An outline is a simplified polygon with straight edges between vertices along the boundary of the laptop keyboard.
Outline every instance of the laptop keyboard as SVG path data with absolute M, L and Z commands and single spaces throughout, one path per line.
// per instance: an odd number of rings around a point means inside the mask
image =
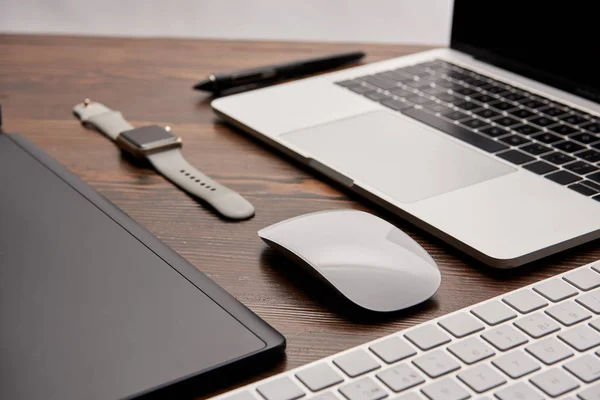
M 336 84 L 468 143 L 505 160 L 567 187 L 583 195 L 600 201 L 600 117 L 532 93 L 440 59 L 343 81 Z
M 541 281 L 531 285 L 379 339 L 252 384 L 221 396 L 217 400 L 466 400 L 541 400 L 550 398 L 564 400 L 600 400 L 600 261 Z

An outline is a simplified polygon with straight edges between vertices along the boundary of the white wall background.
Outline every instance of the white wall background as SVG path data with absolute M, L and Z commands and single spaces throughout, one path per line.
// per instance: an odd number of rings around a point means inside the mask
M 449 40 L 452 0 L 176 0 L 162 1 L 158 0 L 0 0 L 0 33 L 47 33 L 122 36 L 182 37 L 355 42 L 415 43 L 446 45 Z

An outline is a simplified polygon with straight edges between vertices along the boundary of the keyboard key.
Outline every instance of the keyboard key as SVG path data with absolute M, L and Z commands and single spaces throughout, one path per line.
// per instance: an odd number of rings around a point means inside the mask
M 521 150 L 533 155 L 538 155 L 546 153 L 551 151 L 551 149 L 550 148 L 537 143 L 531 143 L 531 144 L 524 146 L 520 148 Z
M 503 93 L 507 91 L 505 87 L 499 86 L 494 85 L 494 86 L 489 87 L 485 88 L 486 91 L 495 94 L 499 94 Z
M 448 107 L 442 104 L 433 102 L 432 103 L 426 104 L 424 105 L 424 109 L 431 111 L 435 113 L 443 113 L 451 111 Z
M 562 332 L 557 336 L 562 340 L 578 351 L 585 351 L 597 346 L 600 345 L 600 334 L 593 329 L 586 325 L 582 324 Z
M 413 368 L 406 364 L 402 364 L 377 373 L 377 378 L 381 380 L 386 385 L 395 392 L 400 392 L 425 382 L 423 376 Z
M 561 140 L 561 138 L 551 133 L 544 132 L 544 133 L 537 134 L 532 136 L 532 138 L 543 143 L 547 144 L 551 144 Z
M 429 71 L 428 73 L 425 69 L 420 68 L 416 66 L 405 66 L 407 67 L 402 67 L 395 70 L 396 71 L 403 72 L 409 75 L 421 76 L 425 76 L 429 75 Z
M 516 127 L 510 128 L 513 130 L 517 132 L 527 136 L 536 134 L 540 132 L 541 132 L 541 130 L 531 125 L 524 124 L 526 125 L 521 125 Z
M 533 288 L 536 292 L 553 302 L 557 302 L 573 296 L 578 294 L 577 290 L 566 282 L 559 278 L 552 278 L 536 285 Z
M 595 173 L 587 176 L 587 178 L 595 182 L 600 184 L 600 171 L 599 173 Z
M 458 378 L 473 390 L 478 393 L 482 393 L 506 383 L 506 380 L 497 372 L 488 365 L 482 364 L 467 369 L 457 375 Z
M 365 97 L 375 101 L 379 101 L 381 100 L 390 98 L 390 97 L 382 92 L 371 92 L 366 94 L 365 93 Z
M 553 368 L 532 377 L 529 381 L 532 383 L 546 394 L 552 397 L 557 397 L 575 389 L 580 386 L 575 379 L 570 376 L 565 372 L 557 368 Z
M 574 158 L 563 153 L 557 152 L 546 155 L 542 157 L 542 158 L 552 163 L 557 165 L 561 165 L 574 160 Z
M 526 163 L 534 160 L 534 158 L 526 154 L 516 150 L 510 150 L 505 152 L 497 154 L 497 156 L 510 162 L 518 165 Z
M 444 120 L 421 110 L 413 108 L 402 111 L 404 114 L 428 125 L 438 129 L 454 137 L 464 141 L 487 152 L 496 152 L 505 149 L 506 146 L 462 127 Z M 447 118 L 448 114 L 445 115 Z M 465 115 L 467 114 L 459 113 Z
M 539 112 L 546 115 L 553 117 L 557 117 L 567 113 L 566 112 L 565 110 L 554 107 L 547 107 L 549 108 L 540 109 Z
M 515 325 L 530 336 L 536 339 L 557 331 L 560 330 L 560 326 L 553 320 L 541 312 L 537 312 L 535 313 L 517 320 L 514 323 Z
M 531 142 L 521 136 L 513 134 L 508 136 L 503 137 L 499 140 L 511 146 L 519 146 Z
M 408 394 L 401 395 L 398 397 L 394 397 L 394 400 L 422 400 L 425 398 L 416 393 L 406 393 Z
M 492 121 L 494 122 L 505 127 L 512 126 L 520 124 L 520 121 L 517 120 L 508 116 L 503 116 L 495 119 Z
M 528 118 L 534 115 L 535 114 L 530 111 L 525 109 L 518 108 L 511 110 L 507 112 L 517 118 L 522 119 Z
M 524 166 L 524 168 L 529 170 L 537 174 L 542 175 L 547 173 L 558 169 L 558 168 L 547 163 L 542 161 L 538 161 Z
M 322 393 L 312 397 L 310 397 L 310 400 L 338 400 L 338 397 L 336 396 L 331 392 L 325 392 L 327 393 Z
M 460 94 L 464 96 L 468 96 L 473 94 L 478 93 L 476 90 L 470 88 L 464 87 L 460 88 L 455 88 L 454 87 L 453 92 Z
M 521 345 L 528 342 L 527 337 L 510 325 L 503 325 L 487 331 L 481 335 L 485 340 L 501 351 L 505 351 Z
M 489 103 L 489 102 L 497 100 L 497 98 L 483 93 L 479 93 L 471 96 L 469 97 L 473 100 L 475 100 L 481 103 Z M 496 115 L 498 115 L 497 112 Z M 490 117 L 485 117 L 488 118 Z
M 529 122 L 536 125 L 541 127 L 545 127 L 551 125 L 556 124 L 556 121 L 546 117 L 542 116 L 540 116 L 533 118 L 529 119 Z
M 586 144 L 592 143 L 597 141 L 600 140 L 597 136 L 587 133 L 580 133 L 569 137 L 573 140 L 575 140 L 581 143 Z
M 528 108 L 537 109 L 546 106 L 546 104 L 542 102 L 535 99 L 523 99 L 523 100 L 519 102 L 524 106 Z
M 517 102 L 521 100 L 525 99 L 525 96 L 521 95 L 523 94 L 512 92 L 508 93 L 504 93 L 502 97 L 510 101 L 514 101 Z
M 446 93 L 444 94 L 438 95 L 437 98 L 438 99 L 447 103 L 455 103 L 459 101 L 462 101 L 462 99 L 457 96 L 455 96 L 451 94 Z
M 591 318 L 591 314 L 586 310 L 572 301 L 568 301 L 556 305 L 545 310 L 546 313 L 564 325 L 569 326 L 573 325 L 587 319 Z
M 504 135 L 508 133 L 508 131 L 499 127 L 493 126 L 492 127 L 486 128 L 481 130 L 480 132 L 488 136 L 492 137 L 496 137 Z
M 413 79 L 415 80 L 408 80 L 403 82 L 404 85 L 411 87 L 415 89 L 420 89 L 428 87 L 430 87 L 431 83 L 431 82 L 424 80 L 419 80 Z
M 600 286 L 600 274 L 596 272 L 589 268 L 581 268 L 583 269 L 578 269 L 567 274 L 562 278 L 566 281 L 575 286 L 579 289 L 584 291 L 588 291 L 595 288 Z
M 579 115 L 575 114 L 567 114 L 559 117 L 559 119 L 563 121 L 572 125 L 578 125 L 583 124 L 589 122 L 589 120 Z
M 455 103 L 456 107 L 469 111 L 481 107 L 477 104 L 469 101 L 464 101 L 456 104 Z
M 330 366 L 323 362 L 302 370 L 296 374 L 296 377 L 307 387 L 312 391 L 315 392 L 342 382 L 344 379 Z
M 548 303 L 540 296 L 528 288 L 526 288 L 512 293 L 504 297 L 503 301 L 511 306 L 521 313 L 528 313 L 546 306 Z
M 496 300 L 492 300 L 492 301 L 479 305 L 473 308 L 470 312 L 479 318 L 489 325 L 496 325 L 509 320 L 516 317 L 518 315 L 507 306 L 503 304 Z
M 432 102 L 431 101 L 429 98 L 423 96 L 415 95 L 414 96 L 408 97 L 405 99 L 409 102 L 416 104 L 422 105 L 428 103 Z
M 404 336 L 423 351 L 431 349 L 447 343 L 451 341 L 451 338 L 439 328 L 432 324 L 427 324 L 411 330 Z
M 574 184 L 567 187 L 577 192 L 586 196 L 591 196 L 599 193 L 598 191 L 590 188 L 581 184 Z
M 600 318 L 598 318 L 591 321 L 590 321 L 589 325 L 595 329 L 599 331 L 600 331 Z M 600 357 L 600 354 L 599 355 Z
M 600 123 L 596 122 L 592 122 L 588 124 L 582 124 L 581 127 L 587 131 L 591 132 L 592 133 L 596 133 L 596 134 L 600 133 Z
M 583 295 L 575 299 L 575 301 L 587 308 L 589 310 L 596 314 L 600 314 L 600 290 L 595 290 L 591 292 Z
M 487 119 L 493 118 L 498 116 L 500 115 L 499 113 L 488 108 L 481 108 L 483 109 L 473 111 L 473 114 L 477 115 L 482 118 Z
M 444 378 L 444 379 L 437 381 L 426 386 L 421 390 L 430 400 L 464 400 L 472 396 L 452 378 Z
M 412 108 L 414 106 L 406 102 L 394 99 L 386 99 L 380 102 L 380 104 L 381 104 L 392 109 L 397 111 L 401 111 L 408 108 Z
M 257 387 L 257 391 L 267 400 L 294 400 L 305 396 L 304 391 L 288 377 L 284 377 L 277 379 L 261 385 Z
M 578 396 L 581 400 L 596 400 L 600 399 L 600 383 L 597 383 L 587 388 L 579 393 Z
M 448 331 L 454 336 L 458 338 L 461 338 L 484 329 L 484 325 L 482 324 L 476 319 L 467 313 L 466 312 L 462 312 L 445 318 L 441 320 L 438 324 Z
M 459 369 L 460 365 L 446 353 L 442 350 L 437 350 L 423 354 L 416 358 L 411 362 L 430 377 L 435 378 Z
M 445 117 L 452 120 L 462 120 L 468 118 L 469 118 L 469 116 L 462 112 L 453 110 L 449 112 L 442 115 Z
M 564 165 L 564 168 L 570 170 L 570 171 L 580 175 L 585 175 L 587 174 L 598 170 L 598 168 L 591 165 L 582 161 L 577 161 L 572 163 Z
M 366 94 L 370 92 L 374 92 L 375 90 L 374 88 L 369 86 L 364 85 L 360 84 L 362 85 L 352 86 L 348 87 L 348 89 L 358 94 L 362 94 L 362 95 Z
M 600 361 L 597 357 L 587 354 L 580 357 L 569 362 L 564 364 L 564 368 L 581 380 L 586 383 L 592 383 L 600 378 Z
M 397 87 L 395 88 L 389 89 L 389 92 L 396 96 L 405 98 L 406 97 L 414 95 L 414 92 L 407 90 L 401 87 Z
M 578 131 L 577 130 L 567 125 L 561 124 L 562 125 L 557 125 L 547 128 L 550 130 L 561 135 L 568 135 Z
M 550 365 L 570 357 L 574 354 L 567 346 L 555 338 L 551 337 L 540 341 L 535 342 L 525 348 L 526 351 L 540 361 L 547 365 Z
M 340 393 L 349 400 L 379 400 L 388 396 L 384 388 L 371 378 L 370 377 L 366 377 L 359 380 L 344 385 L 339 388 Z
M 530 386 L 522 382 L 520 382 L 495 392 L 495 396 L 500 400 L 544 400 L 544 397 L 540 395 L 537 391 Z
M 364 81 L 371 85 L 381 89 L 386 90 L 393 88 L 397 86 L 396 82 L 378 77 L 371 76 L 367 76 L 362 78 L 363 80 Z
M 598 191 L 600 192 L 600 184 L 588 180 L 584 180 L 580 183 L 588 187 Z
M 513 104 L 502 101 L 496 101 L 498 102 L 489 103 L 489 106 L 501 111 L 505 111 L 517 107 Z
M 567 185 L 576 181 L 580 180 L 581 178 L 575 175 L 565 171 L 560 171 L 544 176 L 547 178 L 553 181 L 562 185 Z
M 416 351 L 400 337 L 394 336 L 374 344 L 370 346 L 370 350 L 386 363 L 390 364 L 412 356 L 416 354 Z
M 446 93 L 446 90 L 442 88 L 436 87 L 427 87 L 425 88 L 421 88 L 420 91 L 427 94 L 433 96 L 431 97 L 436 97 L 436 96 L 441 94 Z
M 333 360 L 334 364 L 350 377 L 355 377 L 374 370 L 380 367 L 379 363 L 375 359 L 362 349 L 358 349 L 338 357 Z
M 573 153 L 581 150 L 585 148 L 579 144 L 576 143 L 571 141 L 562 141 L 564 142 L 555 143 L 553 146 L 558 149 L 568 153 Z
M 247 391 L 242 391 L 244 392 L 239 392 L 233 395 L 228 396 L 224 399 L 229 400 L 256 400 L 256 397 L 251 394 L 251 393 Z
M 494 355 L 495 353 L 492 348 L 485 344 L 479 339 L 475 337 L 470 337 L 448 347 L 448 351 L 457 357 L 466 364 L 472 364 Z
M 492 361 L 492 364 L 498 368 L 507 375 L 513 379 L 517 379 L 540 369 L 540 364 L 538 363 L 532 358 L 520 350 L 515 350 L 497 358 Z
M 482 129 L 490 127 L 490 125 L 480 119 L 476 119 L 475 118 L 464 121 L 462 121 L 461 124 L 466 126 L 472 129 Z

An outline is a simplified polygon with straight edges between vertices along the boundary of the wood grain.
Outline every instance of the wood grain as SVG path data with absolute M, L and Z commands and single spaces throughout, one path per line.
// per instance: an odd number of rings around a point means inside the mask
M 211 111 L 209 96 L 191 90 L 192 85 L 209 73 L 230 70 L 360 48 L 369 53 L 366 63 L 420 51 L 425 47 L 407 46 L 230 41 L 11 36 L 0 36 L 0 102 L 3 106 L 5 131 L 18 131 L 34 142 L 138 221 L 287 337 L 287 357 L 260 377 L 290 369 L 514 289 L 600 258 L 599 241 L 591 243 L 513 271 L 491 270 L 404 221 L 344 191 L 304 168 L 272 152 L 269 148 L 217 121 Z M 380 320 L 361 320 L 332 309 L 326 292 L 314 289 L 312 281 L 296 277 L 293 265 L 266 248 L 256 235 L 257 230 L 287 218 L 310 212 L 338 208 L 352 208 L 366 210 L 387 219 L 406 232 L 426 248 L 442 268 L 443 282 L 435 298 L 421 307 Z M 129 163 L 111 142 L 96 132 L 83 128 L 71 114 L 72 106 L 87 96 L 122 111 L 135 126 L 146 124 L 170 125 L 184 140 L 184 153 L 189 160 L 209 175 L 239 191 L 256 206 L 256 218 L 240 223 L 225 222 L 151 170 Z

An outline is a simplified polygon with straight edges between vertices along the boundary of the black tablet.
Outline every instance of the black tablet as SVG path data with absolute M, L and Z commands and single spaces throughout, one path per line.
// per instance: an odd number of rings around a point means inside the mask
M 21 136 L 1 134 L 0 142 L 0 399 L 113 399 L 130 398 L 151 393 L 165 393 L 172 389 L 202 385 L 202 378 L 241 362 L 251 365 L 281 353 L 285 345 L 284 337 L 254 314 L 180 256 L 86 184 Z

